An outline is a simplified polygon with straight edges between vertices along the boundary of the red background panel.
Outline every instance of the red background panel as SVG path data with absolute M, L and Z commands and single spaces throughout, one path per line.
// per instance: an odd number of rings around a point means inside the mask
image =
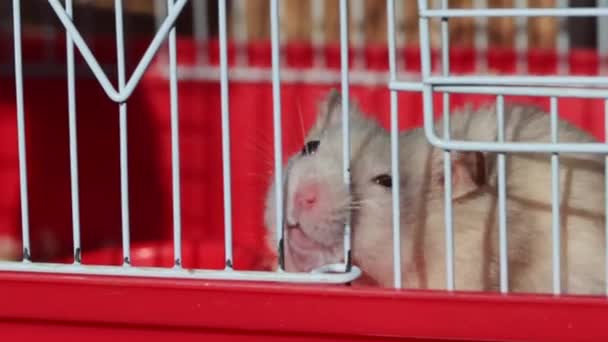
M 336 286 L 305 286 L 184 280 L 105 277 L 90 277 L 53 275 L 33 277 L 29 275 L 2 273 L 3 306 L 0 312 L 0 324 L 4 326 L 3 334 L 42 334 L 64 338 L 90 336 L 93 342 L 103 337 L 126 341 L 133 336 L 137 341 L 146 336 L 150 342 L 179 338 L 188 341 L 196 337 L 211 337 L 221 341 L 242 340 L 257 341 L 261 338 L 322 341 L 331 339 L 355 341 L 366 340 L 392 340 L 398 337 L 405 340 L 496 341 L 601 341 L 608 339 L 608 331 L 602 326 L 608 313 L 606 299 L 574 298 L 556 298 L 549 296 L 500 295 L 382 290 Z
M 510 296 L 400 292 L 385 290 L 215 282 L 12 274 L 0 274 L 0 326 L 3 336 L 41 335 L 69 340 L 75 336 L 96 340 L 121 339 L 154 341 L 176 338 L 186 341 L 205 336 L 219 339 L 280 340 L 388 339 L 394 337 L 473 340 L 534 341 L 600 341 L 608 336 L 602 324 L 608 312 L 605 299 Z M 33 260 L 71 261 L 72 245 L 68 137 L 67 84 L 64 76 L 30 76 L 27 63 L 24 93 L 32 250 Z M 172 241 L 171 160 L 168 81 L 151 70 L 144 78 L 128 101 L 128 123 L 132 261 L 135 266 L 172 266 Z M 183 236 L 183 266 L 223 269 L 223 205 L 219 83 L 212 81 L 179 81 L 179 93 Z M 85 68 L 77 82 L 78 135 L 83 263 L 120 265 L 121 257 L 118 127 L 118 105 L 109 101 L 97 82 Z M 262 224 L 263 201 L 273 160 L 271 83 L 261 82 L 230 82 L 230 117 L 234 239 L 234 264 L 237 269 L 266 269 L 272 253 L 263 243 L 264 228 Z M 0 185 L 4 192 L 0 202 L 0 233 L 20 237 L 20 213 L 14 78 L 5 74 L 0 79 Z M 302 148 L 302 134 L 314 121 L 318 102 L 333 85 L 292 83 L 282 85 L 283 159 Z M 562 117 L 604 141 L 604 103 L 600 100 L 561 99 L 558 106 Z M 351 96 L 367 114 L 378 118 L 386 128 L 389 123 L 389 93 L 385 86 L 367 87 L 352 85 Z M 422 126 L 422 100 L 419 93 L 399 93 L 400 129 Z M 593 52 L 574 50 L 569 57 L 571 73 L 596 74 L 598 61 Z M 538 73 L 554 73 L 558 60 L 553 52 L 532 50 L 528 56 L 529 70 Z M 311 47 L 294 43 L 286 48 L 288 65 L 305 69 L 313 63 Z M 494 72 L 511 73 L 516 65 L 514 52 L 493 50 L 488 53 L 488 64 Z M 473 50 L 453 49 L 450 62 L 454 72 L 470 73 L 475 55 Z M 369 69 L 386 70 L 386 47 L 371 47 L 362 52 Z M 246 46 L 252 65 L 269 66 L 269 45 L 263 41 Z M 420 68 L 418 47 L 406 47 L 399 55 L 410 72 Z M 469 102 L 479 104 L 494 100 L 493 96 L 459 95 L 450 97 L 452 109 Z M 192 64 L 195 60 L 193 41 L 179 40 L 180 63 Z M 40 55 L 42 42 L 27 39 L 23 50 L 31 63 Z M 334 45 L 325 50 L 330 68 L 339 68 L 339 52 Z M 134 43 L 129 65 L 131 70 L 146 43 Z M 548 109 L 549 99 L 522 97 L 506 99 L 536 103 Z M 217 42 L 209 43 L 210 63 L 217 63 Z M 102 38 L 93 45 L 103 51 L 114 51 Z M 434 96 L 436 115 L 441 115 L 441 94 Z M 111 52 L 99 56 L 102 63 L 113 63 Z M 6 66 L 11 54 L 0 53 L 0 59 Z

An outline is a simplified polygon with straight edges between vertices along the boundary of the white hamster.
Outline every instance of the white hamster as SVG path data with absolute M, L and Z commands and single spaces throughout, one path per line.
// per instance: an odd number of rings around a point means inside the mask
M 342 149 L 341 96 L 332 90 L 323 103 L 316 122 L 307 134 L 302 152 L 289 158 L 285 171 L 285 216 L 286 220 L 285 267 L 287 271 L 307 272 L 321 265 L 343 261 L 343 225 L 347 214 L 351 213 L 353 263 L 363 271 L 362 283 L 388 287 L 393 285 L 390 138 L 389 133 L 375 121 L 363 114 L 353 102 L 350 106 L 351 170 L 351 188 L 346 188 L 342 179 Z M 446 284 L 443 151 L 429 144 L 421 127 L 400 133 L 400 188 L 402 279 L 405 288 L 444 289 Z M 452 151 L 452 170 L 455 285 L 457 290 L 497 290 L 499 285 L 498 207 L 496 153 Z M 550 154 L 508 154 L 506 158 L 507 221 L 509 290 L 517 292 L 552 292 L 551 166 Z M 602 293 L 605 285 L 604 262 L 605 232 L 603 159 L 601 155 L 564 154 L 560 156 L 561 290 L 568 293 Z M 550 117 L 537 107 L 522 105 L 506 105 L 505 110 L 505 141 L 550 142 Z M 451 115 L 451 137 L 459 140 L 496 141 L 497 136 L 495 107 L 487 106 L 477 110 L 465 109 Z M 593 137 L 562 121 L 558 121 L 558 135 L 561 142 L 594 142 Z M 266 197 L 265 223 L 268 229 L 268 241 L 274 245 L 275 229 L 274 186 L 272 182 Z M 443 124 L 440 119 L 436 124 L 436 132 L 441 136 Z

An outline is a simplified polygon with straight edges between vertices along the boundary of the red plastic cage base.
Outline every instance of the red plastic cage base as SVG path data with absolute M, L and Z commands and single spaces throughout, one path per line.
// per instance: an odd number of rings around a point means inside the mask
M 226 341 L 278 341 L 390 340 L 513 341 L 608 341 L 608 329 L 603 329 L 608 310 L 607 298 L 500 295 L 399 291 L 331 286 L 306 286 L 113 277 L 0 273 L 0 342 L 36 336 L 64 341 L 200 341 L 202 337 Z M 223 267 L 223 225 L 219 83 L 181 81 L 179 97 L 182 160 L 184 265 L 191 267 Z M 170 225 L 170 136 L 168 82 L 152 72 L 146 75 L 129 101 L 130 171 L 139 176 L 132 178 L 132 255 L 134 264 L 170 265 L 172 261 Z M 71 237 L 66 86 L 64 77 L 28 77 L 24 83 L 33 251 L 38 251 L 44 228 L 56 233 L 64 257 L 71 258 Z M 78 119 L 83 235 L 84 263 L 120 263 L 120 218 L 117 129 L 116 105 L 107 99 L 96 80 L 84 78 L 78 80 Z M 272 86 L 268 83 L 253 84 L 230 82 L 230 100 L 232 143 L 233 191 L 241 197 L 233 205 L 236 267 L 250 268 L 260 260 L 250 255 L 259 250 L 263 233 L 261 214 L 265 185 L 247 175 L 251 173 L 263 174 L 266 161 L 243 148 L 273 140 L 261 133 L 272 131 Z M 0 232 L 20 236 L 14 79 L 3 75 L 0 84 L 0 187 L 5 191 L 0 200 Z M 604 141 L 604 100 L 562 99 L 559 105 L 564 118 Z M 301 114 L 307 127 L 313 123 L 317 101 L 331 85 L 282 84 L 282 113 Z M 386 87 L 351 86 L 351 94 L 366 112 L 374 113 L 386 128 L 389 122 L 389 93 Z M 420 93 L 399 93 L 400 128 L 422 125 L 422 101 Z M 573 50 L 569 58 L 571 74 L 597 75 L 599 59 L 593 51 Z M 554 51 L 531 50 L 527 57 L 531 73 L 553 74 L 557 65 Z M 494 49 L 488 52 L 488 65 L 493 72 L 510 73 L 515 69 L 515 51 Z M 300 120 L 283 120 L 284 157 L 301 148 Z M 308 46 L 287 46 L 287 66 L 309 67 L 312 55 Z M 473 51 L 452 49 L 450 65 L 455 73 L 471 71 Z M 252 65 L 270 65 L 270 46 L 265 42 L 248 45 Z M 101 64 L 114 62 L 112 42 L 97 38 L 90 43 Z M 372 69 L 386 69 L 386 48 L 379 46 L 365 50 L 367 66 Z M 44 49 L 38 41 L 23 41 L 25 63 L 38 62 Z M 419 49 L 412 46 L 398 55 L 405 60 L 407 71 L 420 70 Z M 194 62 L 194 43 L 189 40 L 179 40 L 180 65 Z M 11 37 L 0 38 L 0 63 L 12 66 Z M 130 42 L 129 68 L 137 61 L 148 41 Z M 492 100 L 492 96 L 451 96 L 451 105 Z M 340 63 L 335 45 L 327 47 L 328 66 L 336 69 Z M 217 64 L 216 41 L 209 46 L 211 64 Z M 436 114 L 440 109 L 441 94 L 436 95 Z M 540 99 L 538 104 L 548 109 L 548 100 Z M 64 63 L 59 52 L 55 62 Z M 100 249 L 109 241 L 114 247 Z
M 608 300 L 601 298 L 581 298 L 544 296 L 504 295 L 384 290 L 337 286 L 287 286 L 276 284 L 159 279 L 88 276 L 46 275 L 19 273 L 2 273 L 2 309 L 0 313 L 0 327 L 3 337 L 35 336 L 56 337 L 63 341 L 82 340 L 85 335 L 87 341 L 199 341 L 203 337 L 226 341 L 263 341 L 286 340 L 326 341 L 333 340 L 390 340 L 400 338 L 411 341 L 419 339 L 464 341 L 608 341 L 608 329 L 601 329 L 608 314 Z

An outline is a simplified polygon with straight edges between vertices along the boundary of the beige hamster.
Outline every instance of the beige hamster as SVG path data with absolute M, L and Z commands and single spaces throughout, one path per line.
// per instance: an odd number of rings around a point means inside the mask
M 286 176 L 285 201 L 285 220 L 287 225 L 285 244 L 285 266 L 287 271 L 296 271 L 307 272 L 319 266 L 329 263 L 338 262 L 343 256 L 343 224 L 347 214 L 353 211 L 352 223 L 353 231 L 362 224 L 358 218 L 366 215 L 375 217 L 374 198 L 381 200 L 390 194 L 390 142 L 386 140 L 385 131 L 374 121 L 359 115 L 359 110 L 352 103 L 351 112 L 351 191 L 344 186 L 342 171 L 342 155 L 341 96 L 333 90 L 322 105 L 316 122 L 304 138 L 306 142 L 300 153 L 289 158 L 284 172 Z M 275 216 L 274 177 L 267 194 L 264 218 L 268 230 L 268 242 L 275 247 Z M 358 194 L 366 194 L 365 200 Z
M 393 285 L 390 144 L 390 136 L 378 123 L 361 113 L 354 103 L 350 105 L 352 189 L 346 189 L 341 177 L 341 97 L 333 90 L 324 103 L 316 123 L 307 134 L 303 152 L 290 158 L 286 167 L 285 212 L 286 221 L 285 270 L 305 272 L 324 264 L 342 261 L 343 222 L 348 212 L 352 215 L 353 261 L 363 272 L 362 282 L 388 287 Z M 405 288 L 445 289 L 445 243 L 443 151 L 429 144 L 421 127 L 400 133 L 400 188 L 402 267 L 403 284 Z M 497 175 L 495 153 L 452 151 L 453 212 L 455 264 L 455 286 L 457 290 L 497 290 L 499 286 Z M 549 154 L 506 154 L 507 221 L 509 265 L 509 290 L 517 292 L 552 292 L 551 170 Z M 603 156 L 599 155 L 563 154 L 560 158 L 562 292 L 599 294 L 604 291 L 605 205 Z M 538 108 L 525 105 L 506 105 L 505 110 L 505 141 L 550 142 L 550 117 Z M 487 106 L 477 110 L 465 109 L 451 115 L 451 136 L 459 140 L 496 141 L 496 108 Z M 593 137 L 560 120 L 558 127 L 559 140 L 563 142 L 593 142 Z M 274 183 L 269 190 L 266 203 L 265 221 L 269 231 L 268 239 L 274 246 Z M 436 130 L 441 137 L 442 121 L 436 121 Z

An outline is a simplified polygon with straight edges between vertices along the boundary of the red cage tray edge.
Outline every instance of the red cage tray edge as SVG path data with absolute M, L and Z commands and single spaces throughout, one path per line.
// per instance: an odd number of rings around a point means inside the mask
M 243 282 L 133 278 L 98 276 L 48 275 L 21 273 L 0 273 L 3 291 L 0 324 L 2 335 L 17 336 L 27 332 L 29 337 L 37 332 L 68 339 L 72 336 L 83 336 L 84 330 L 89 341 L 105 339 L 158 341 L 176 338 L 187 341 L 202 337 L 213 337 L 223 340 L 248 340 L 299 339 L 320 341 L 329 340 L 391 340 L 395 338 L 470 341 L 608 341 L 608 330 L 602 328 L 608 313 L 608 300 L 603 298 L 455 293 L 404 290 L 400 291 L 357 288 L 346 289 L 341 286 L 325 286 L 266 284 Z

